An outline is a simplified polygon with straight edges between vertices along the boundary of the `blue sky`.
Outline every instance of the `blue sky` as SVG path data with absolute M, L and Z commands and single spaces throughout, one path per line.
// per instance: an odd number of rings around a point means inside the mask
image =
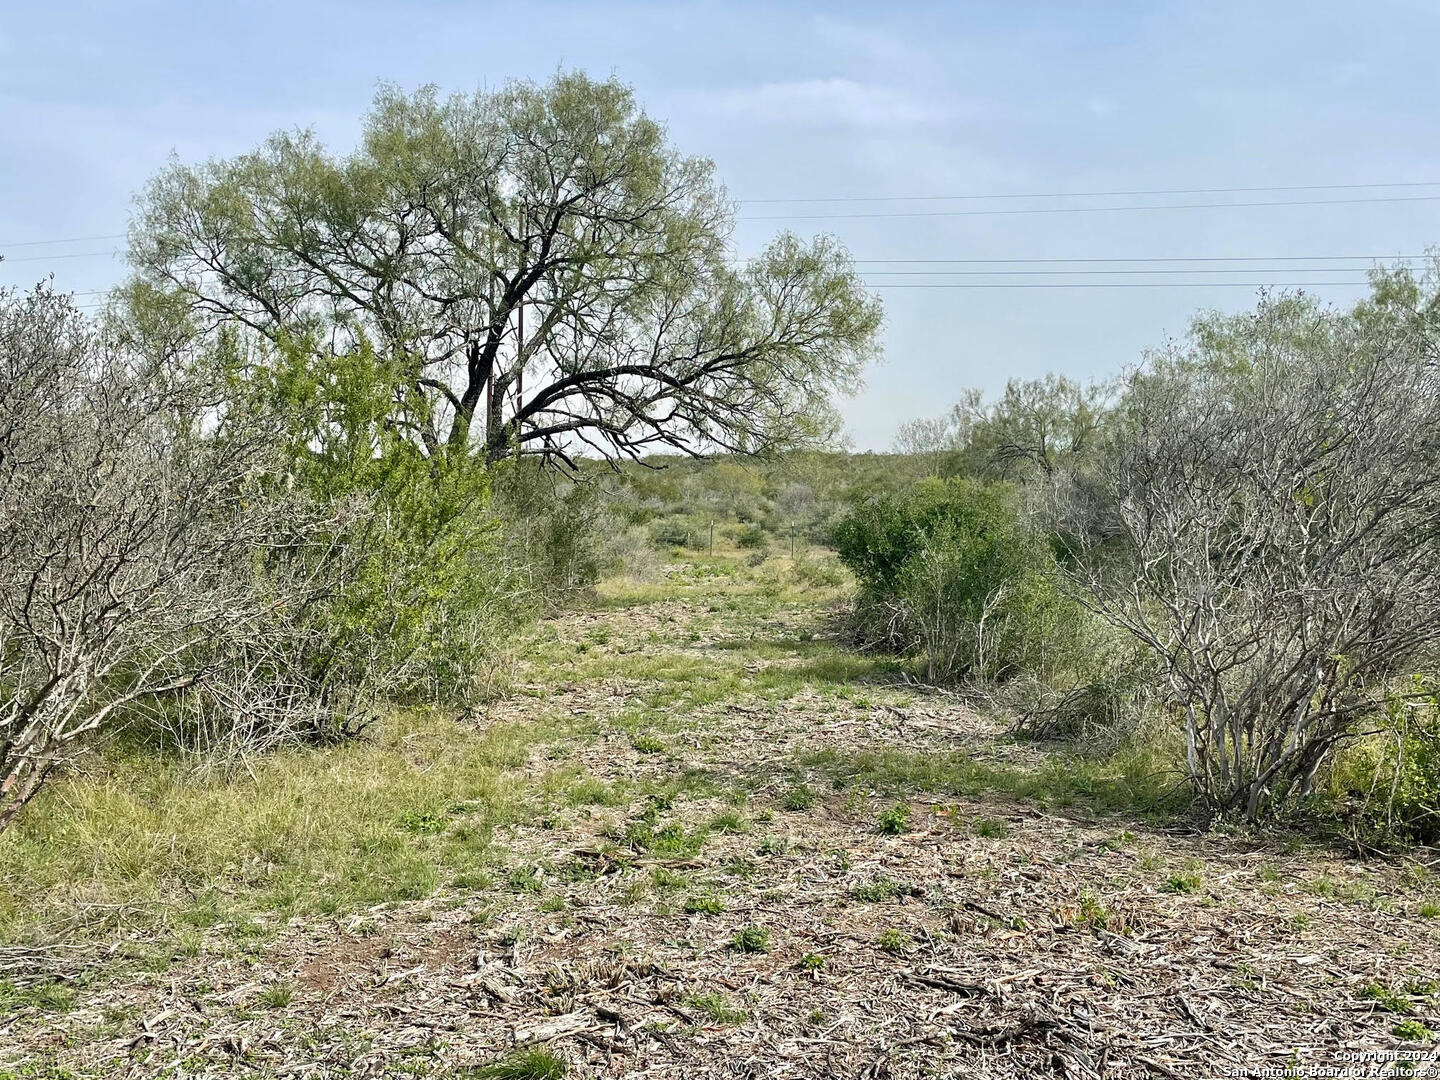
M 189 161 L 244 151 L 277 127 L 313 126 L 333 148 L 348 148 L 378 81 L 466 90 L 574 66 L 629 82 L 683 151 L 710 156 L 741 209 L 738 244 L 749 252 L 780 228 L 838 234 L 858 259 L 1093 259 L 1413 255 L 1440 241 L 1440 201 L 1437 187 L 1100 199 L 806 204 L 757 200 L 1440 182 L 1440 113 L 1433 46 L 1440 40 L 1440 5 L 1430 2 L 1075 3 L 890 5 L 347 3 L 68 3 L 0 6 L 0 255 L 0 284 L 28 284 L 51 272 L 60 287 L 87 293 L 112 285 L 124 271 L 116 240 L 19 245 L 124 232 L 134 192 L 174 153 Z M 968 385 L 997 390 L 1007 378 L 1054 370 L 1085 377 L 1117 371 L 1184 327 L 1197 308 L 1248 306 L 1253 289 L 1187 286 L 1182 288 L 886 288 L 885 360 L 845 412 L 856 447 L 885 449 L 901 420 L 939 412 Z M 800 215 L 1028 209 L 1179 202 L 1288 201 L 1380 197 L 1410 201 L 1116 212 L 814 218 Z M 942 271 L 1026 270 L 999 277 L 882 276 L 879 263 L 863 264 L 868 280 L 911 284 L 1196 281 L 1193 275 L 1078 277 L 1032 274 L 1055 264 L 955 264 Z M 1317 260 L 1313 274 L 1274 262 L 1225 280 L 1284 282 L 1360 278 Z M 1359 295 L 1359 285 L 1318 285 L 1314 291 L 1341 302 Z M 913 275 L 935 264 L 892 265 Z

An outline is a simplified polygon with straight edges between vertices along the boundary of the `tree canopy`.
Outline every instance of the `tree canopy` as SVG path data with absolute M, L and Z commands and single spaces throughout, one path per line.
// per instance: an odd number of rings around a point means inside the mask
M 834 241 L 781 235 L 757 257 L 740 263 L 732 254 L 733 210 L 708 161 L 679 154 L 623 84 L 563 72 L 543 86 L 517 82 L 498 91 L 442 97 L 431 87 L 412 94 L 382 88 L 365 120 L 360 145 L 346 156 L 331 155 L 310 132 L 276 133 L 254 152 L 196 167 L 176 162 L 149 184 L 131 235 L 134 304 L 169 296 L 206 333 L 229 335 L 252 360 L 299 348 L 322 358 L 373 348 L 389 404 L 381 420 L 431 455 L 463 453 L 492 461 L 525 454 L 568 465 L 585 448 L 611 459 L 659 448 L 753 452 L 813 441 L 831 430 L 833 394 L 853 390 L 875 350 L 880 304 L 862 290 L 846 252 Z

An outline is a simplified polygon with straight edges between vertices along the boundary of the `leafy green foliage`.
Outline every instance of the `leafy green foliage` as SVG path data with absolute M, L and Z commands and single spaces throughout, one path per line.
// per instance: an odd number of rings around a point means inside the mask
M 900 494 L 861 501 L 831 532 L 841 560 L 854 572 L 861 586 L 861 611 L 897 647 L 922 651 L 930 679 L 973 677 L 1001 679 L 1023 672 L 1052 669 L 1070 656 L 1062 646 L 1074 641 L 1078 610 L 1058 589 L 1053 558 L 1043 537 L 1020 521 L 1011 489 L 966 479 L 944 481 L 929 479 Z
M 786 233 L 738 266 L 728 256 L 734 217 L 709 161 L 680 154 L 624 84 L 566 70 L 541 85 L 520 81 L 469 95 L 381 88 L 352 153 L 333 155 L 310 133 L 277 133 L 251 153 L 195 168 L 176 163 L 155 179 L 142 196 L 131 253 L 146 282 L 211 314 L 205 331 L 255 341 L 302 340 L 320 358 L 368 335 L 392 377 L 382 419 L 427 453 L 476 454 L 489 462 L 530 455 L 574 469 L 577 443 L 614 460 L 656 447 L 718 446 L 747 453 L 828 439 L 838 425 L 831 394 L 853 391 L 874 350 L 881 305 L 861 284 L 844 249 L 823 235 L 808 243 Z
M 406 695 L 463 694 L 476 678 L 487 647 L 497 638 L 495 594 L 509 591 L 496 557 L 501 541 L 501 527 L 486 511 L 490 501 L 490 473 L 465 456 L 428 456 L 394 419 L 397 370 L 363 338 L 350 350 L 321 352 L 301 341 L 288 339 L 262 354 L 263 362 L 233 361 L 233 408 L 277 411 L 287 420 L 289 472 L 275 481 L 301 490 L 322 503 L 342 508 L 326 559 L 341 561 L 340 586 L 308 615 L 314 630 L 312 663 L 324 668 L 331 681 L 351 686 L 379 685 L 386 692 Z M 411 397 L 405 415 L 419 417 L 429 408 L 423 398 Z
M 1426 1024 L 1418 1020 L 1411 1018 L 1400 1021 L 1393 1026 L 1392 1033 L 1397 1037 L 1407 1041 L 1420 1042 L 1429 1042 L 1434 1040 L 1436 1034 Z
M 725 909 L 724 903 L 717 897 L 708 895 L 695 895 L 686 898 L 684 905 L 685 912 L 691 914 L 698 914 L 717 915 L 722 913 Z
M 888 928 L 877 935 L 876 944 L 880 950 L 893 955 L 902 955 L 910 950 L 914 943 L 910 935 L 892 928 Z
M 908 884 L 882 875 L 871 881 L 854 885 L 850 891 L 850 896 L 857 901 L 873 903 L 880 902 L 907 894 L 912 888 Z
M 906 803 L 897 803 L 879 814 L 877 820 L 879 831 L 888 835 L 900 835 L 910 830 L 911 809 Z
M 1394 685 L 1374 717 L 1379 730 L 1338 761 L 1330 779 L 1335 796 L 1352 805 L 1356 827 L 1379 841 L 1395 839 L 1430 844 L 1440 839 L 1440 678 L 1432 674 L 1417 674 Z
M 736 932 L 729 945 L 732 951 L 743 953 L 766 953 L 769 949 L 769 933 L 767 929 L 757 926 L 747 926 Z
M 795 812 L 806 810 L 812 807 L 816 801 L 816 795 L 810 787 L 802 782 L 788 789 L 782 797 L 781 803 L 785 810 Z

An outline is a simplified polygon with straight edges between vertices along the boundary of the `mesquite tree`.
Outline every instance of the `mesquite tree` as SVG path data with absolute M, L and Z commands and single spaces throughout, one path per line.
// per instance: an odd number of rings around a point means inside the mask
M 758 257 L 737 265 L 729 248 L 734 214 L 706 161 L 679 155 L 623 85 L 572 72 L 541 86 L 518 82 L 498 91 L 442 99 L 430 88 L 411 95 L 384 89 L 366 120 L 360 146 L 346 157 L 331 156 L 309 133 L 277 134 L 251 154 L 194 168 L 176 164 L 151 183 L 132 231 L 132 258 L 143 284 L 181 295 L 202 327 L 243 331 L 242 340 L 343 355 L 365 340 L 388 365 L 393 404 L 386 421 L 433 456 L 459 451 L 492 461 L 519 454 L 566 464 L 587 448 L 610 459 L 660 448 L 749 452 L 792 444 L 825 432 L 833 393 L 851 390 L 874 351 L 879 304 L 862 291 L 845 252 L 831 241 L 780 237 Z
M 1382 282 L 1376 299 L 1348 314 L 1336 313 L 1300 296 L 1265 299 L 1252 315 L 1200 321 L 1190 341 L 1155 358 L 1130 380 L 1098 481 L 1080 498 L 1087 520 L 1064 531 L 1081 545 L 1076 571 L 1098 611 L 1136 636 L 1160 661 L 1186 732 L 1188 772 L 1197 792 L 1214 807 L 1255 815 L 1310 787 L 1330 751 L 1372 713 L 1388 682 L 1417 663 L 1440 638 L 1440 326 L 1436 305 L 1402 275 Z

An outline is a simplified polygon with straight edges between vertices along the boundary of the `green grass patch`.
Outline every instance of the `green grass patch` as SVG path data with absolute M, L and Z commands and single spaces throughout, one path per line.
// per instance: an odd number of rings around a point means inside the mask
M 694 895 L 686 898 L 683 906 L 686 913 L 693 914 L 719 915 L 725 911 L 725 905 L 720 898 L 709 895 Z
M 539 1046 L 515 1051 L 495 1062 L 469 1070 L 461 1075 L 474 1080 L 562 1080 L 568 1074 L 565 1060 L 550 1050 Z
M 781 805 L 785 810 L 795 812 L 807 810 L 814 806 L 817 799 L 812 789 L 804 783 L 799 783 L 788 789 L 781 798 Z
M 253 760 L 250 773 L 200 777 L 174 760 L 112 746 L 98 767 L 56 780 L 0 838 L 0 943 L 31 941 L 79 910 L 89 918 L 71 933 L 81 937 L 125 929 L 153 933 L 244 921 L 268 912 L 279 918 L 349 912 L 378 903 L 428 897 L 444 883 L 481 870 L 493 827 L 532 815 L 518 782 L 505 774 L 523 763 L 529 744 L 547 733 L 539 725 L 502 725 L 483 733 L 433 712 L 392 714 L 378 725 L 372 740 L 333 747 L 283 751 Z
M 0 980 L 0 1018 L 30 1009 L 42 1012 L 62 1013 L 70 1011 L 76 1004 L 77 992 L 71 985 L 62 982 L 46 981 L 22 988 L 7 980 Z
M 689 1007 L 713 1021 L 722 1024 L 739 1024 L 748 1019 L 748 1013 L 745 1009 L 732 1005 L 724 995 L 718 992 L 709 992 L 690 996 L 685 1002 Z
M 1199 892 L 1203 884 L 1201 877 L 1195 873 L 1188 872 L 1169 876 L 1161 886 L 1161 891 L 1177 894 L 1190 894 Z

